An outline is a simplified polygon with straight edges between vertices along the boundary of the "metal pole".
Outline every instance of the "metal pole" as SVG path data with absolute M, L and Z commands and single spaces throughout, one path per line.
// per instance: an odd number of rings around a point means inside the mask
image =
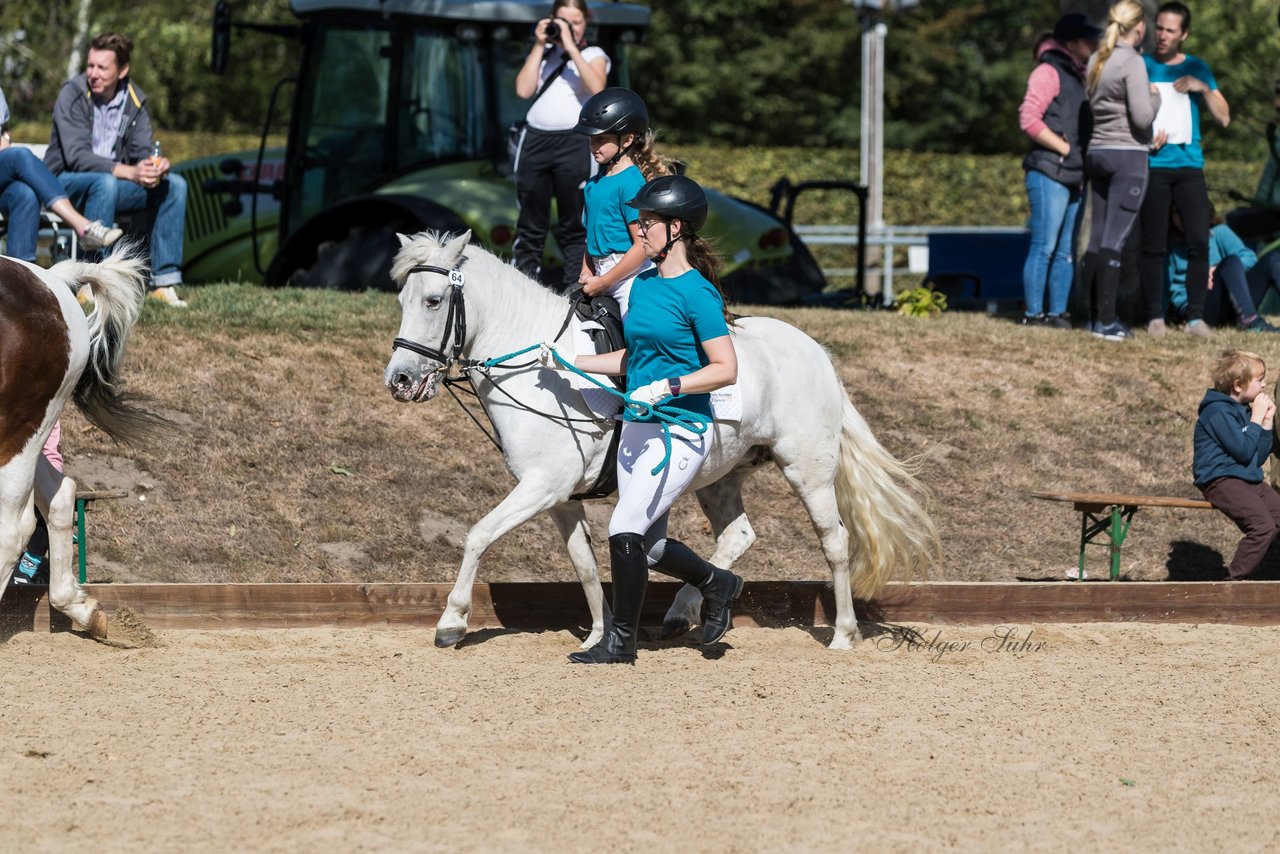
M 883 211 L 883 160 L 884 44 L 888 26 L 882 23 L 873 23 L 869 14 L 862 17 L 861 97 L 860 182 L 868 190 L 864 218 L 868 230 L 877 235 L 883 234 L 885 227 Z M 891 246 L 880 249 L 882 275 L 880 287 L 880 298 L 885 305 L 893 303 L 892 280 L 893 250 Z

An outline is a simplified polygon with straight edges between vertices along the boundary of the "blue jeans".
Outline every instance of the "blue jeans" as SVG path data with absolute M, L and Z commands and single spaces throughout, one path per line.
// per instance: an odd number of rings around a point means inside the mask
M 152 216 L 149 235 L 153 288 L 182 283 L 181 263 L 182 259 L 187 188 L 185 179 L 172 173 L 154 189 L 146 189 L 134 182 L 117 178 L 108 173 L 83 173 L 67 172 L 59 175 L 58 179 L 76 206 L 80 208 L 88 219 L 113 225 L 117 212 L 145 212 Z
M 1044 314 L 1044 296 L 1047 283 L 1049 296 L 1048 314 L 1054 315 L 1065 314 L 1074 277 L 1074 248 L 1079 222 L 1081 191 L 1067 186 L 1038 171 L 1027 170 L 1026 185 L 1030 206 L 1030 250 L 1023 269 L 1024 294 L 1027 316 Z
M 36 256 L 36 246 L 41 206 L 46 208 L 69 196 L 43 163 L 29 149 L 12 147 L 0 152 L 0 212 L 5 215 L 7 226 L 6 253 L 12 257 L 34 262 Z

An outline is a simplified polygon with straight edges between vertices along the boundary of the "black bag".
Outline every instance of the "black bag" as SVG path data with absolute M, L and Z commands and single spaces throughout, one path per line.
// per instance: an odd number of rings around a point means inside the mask
M 509 161 L 514 164 L 518 154 L 522 137 L 528 121 L 522 118 L 510 125 L 507 131 L 507 152 Z M 530 101 L 529 108 L 542 96 L 551 84 L 565 69 L 570 60 L 566 54 L 561 63 L 544 82 L 541 87 L 537 90 Z

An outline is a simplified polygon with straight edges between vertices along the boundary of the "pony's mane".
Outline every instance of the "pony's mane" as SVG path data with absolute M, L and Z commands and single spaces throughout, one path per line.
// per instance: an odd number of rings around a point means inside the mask
M 466 273 L 465 263 L 495 265 L 510 279 L 502 279 L 509 285 L 518 285 L 522 287 L 512 293 L 528 294 L 529 298 L 540 300 L 564 301 L 567 297 L 552 292 L 481 245 L 469 243 L 462 247 L 457 256 L 449 257 L 441 254 L 449 242 L 459 237 L 452 233 L 434 230 L 427 230 L 411 236 L 410 241 L 401 248 L 394 258 L 390 273 L 399 290 L 403 288 L 413 268 L 422 265 L 432 265 L 446 268 L 461 267 Z
M 394 259 L 391 270 L 391 279 L 396 282 L 398 289 L 403 288 L 410 272 L 414 267 L 429 264 L 436 260 L 435 256 L 442 250 L 447 242 L 455 236 L 447 231 L 427 230 L 411 236 L 411 242 L 401 247 Z M 443 266 L 452 266 L 452 258 L 451 263 Z

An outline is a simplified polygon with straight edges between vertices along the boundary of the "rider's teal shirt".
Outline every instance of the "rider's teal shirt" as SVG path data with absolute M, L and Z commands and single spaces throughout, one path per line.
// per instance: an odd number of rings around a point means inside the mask
M 1204 97 L 1197 92 L 1190 96 L 1192 142 L 1185 144 L 1167 144 L 1149 155 L 1149 168 L 1170 169 L 1188 168 L 1203 169 L 1204 161 L 1201 145 L 1200 108 Z M 1209 65 L 1199 58 L 1188 54 L 1183 62 L 1175 64 L 1161 64 L 1152 55 L 1146 54 L 1144 60 L 1151 83 L 1172 83 L 1184 76 L 1192 76 L 1204 82 L 1211 91 L 1219 87 Z
M 657 270 L 651 268 L 637 276 L 631 287 L 629 312 L 624 331 L 627 347 L 627 391 L 631 392 L 654 381 L 692 373 L 709 363 L 701 343 L 730 334 L 723 313 L 723 301 L 716 287 L 695 269 L 670 279 L 660 277 Z M 676 407 L 712 418 L 710 394 L 679 395 L 672 403 Z M 630 421 L 653 421 L 652 417 L 635 416 L 628 407 L 623 417 Z
M 584 202 L 583 221 L 587 234 L 587 253 L 593 257 L 600 258 L 615 253 L 624 253 L 633 246 L 633 239 L 627 225 L 637 219 L 639 212 L 625 204 L 637 195 L 645 180 L 640 169 L 632 165 L 613 175 L 600 175 L 587 181 L 584 187 Z

